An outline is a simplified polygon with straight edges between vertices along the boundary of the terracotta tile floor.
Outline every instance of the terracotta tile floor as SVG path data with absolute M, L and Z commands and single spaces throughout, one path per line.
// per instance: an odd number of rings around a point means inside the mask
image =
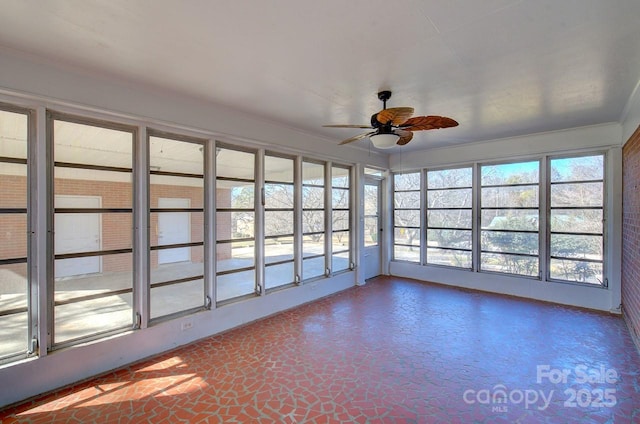
M 336 422 L 375 423 L 640 423 L 640 358 L 622 318 L 582 310 L 392 278 L 378 278 L 367 284 L 219 336 L 215 336 L 131 366 L 39 398 L 1 413 L 2 422 L 49 423 L 56 422 L 143 423 L 208 422 L 241 423 L 322 423 Z

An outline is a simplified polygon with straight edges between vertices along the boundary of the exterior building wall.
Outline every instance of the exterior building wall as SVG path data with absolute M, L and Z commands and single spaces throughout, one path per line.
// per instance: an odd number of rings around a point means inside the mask
M 55 183 L 55 195 L 97 196 L 101 198 L 101 208 L 132 208 L 132 187 L 130 183 L 124 182 L 98 181 L 56 178 Z M 27 253 L 27 221 L 26 214 L 4 214 L 0 219 L 0 258 L 12 258 L 25 257 Z M 101 250 L 132 248 L 132 213 L 102 213 L 101 218 Z M 189 198 L 191 208 L 204 208 L 203 187 L 195 187 L 160 184 L 152 184 L 150 190 L 150 203 L 152 208 L 157 208 L 159 198 Z M 11 208 L 25 208 L 27 194 L 26 177 L 0 174 L 0 207 Z M 102 256 L 102 272 L 132 271 L 132 262 L 130 253 Z M 191 241 L 203 241 L 204 229 L 204 212 L 190 213 Z M 222 214 L 217 220 L 218 239 L 230 239 L 232 231 L 230 214 Z M 152 246 L 158 244 L 158 214 L 154 213 L 150 217 L 150 241 Z M 218 189 L 217 200 L 219 207 L 230 207 L 231 193 L 229 189 Z M 191 248 L 191 262 L 204 262 L 204 249 L 199 246 Z M 231 246 L 226 244 L 218 247 L 217 260 L 231 258 Z M 26 278 L 26 267 L 23 263 L 3 267 Z M 151 253 L 151 265 L 152 269 L 158 266 L 157 250 Z
M 623 312 L 636 341 L 640 341 L 640 126 L 623 147 L 623 192 L 622 257 L 622 296 Z

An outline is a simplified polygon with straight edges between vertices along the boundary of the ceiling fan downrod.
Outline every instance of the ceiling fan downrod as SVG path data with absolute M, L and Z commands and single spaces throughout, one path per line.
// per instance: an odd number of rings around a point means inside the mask
M 391 98 L 392 93 L 391 91 L 385 90 L 386 91 L 382 91 L 378 92 L 378 97 L 383 103 L 383 109 L 386 109 L 386 101 Z

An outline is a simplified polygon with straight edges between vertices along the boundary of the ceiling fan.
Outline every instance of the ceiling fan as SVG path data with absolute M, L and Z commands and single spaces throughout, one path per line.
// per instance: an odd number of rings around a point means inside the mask
M 420 116 L 412 117 L 414 109 L 410 107 L 386 108 L 386 101 L 391 97 L 392 91 L 382 91 L 378 93 L 378 97 L 383 103 L 383 110 L 372 115 L 370 125 L 324 125 L 324 127 L 341 128 L 352 128 L 373 129 L 374 131 L 364 133 L 344 140 L 339 143 L 341 145 L 350 143 L 368 137 L 370 138 L 375 147 L 383 149 L 393 148 L 396 145 L 404 145 L 408 143 L 412 140 L 414 131 L 427 130 L 445 128 L 458 126 L 458 122 L 450 118 L 441 116 Z

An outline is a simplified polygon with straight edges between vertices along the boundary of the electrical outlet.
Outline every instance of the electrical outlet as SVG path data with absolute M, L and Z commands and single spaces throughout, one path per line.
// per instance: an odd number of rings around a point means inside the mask
M 184 331 L 192 328 L 193 326 L 193 321 L 186 321 L 181 324 L 181 330 Z

